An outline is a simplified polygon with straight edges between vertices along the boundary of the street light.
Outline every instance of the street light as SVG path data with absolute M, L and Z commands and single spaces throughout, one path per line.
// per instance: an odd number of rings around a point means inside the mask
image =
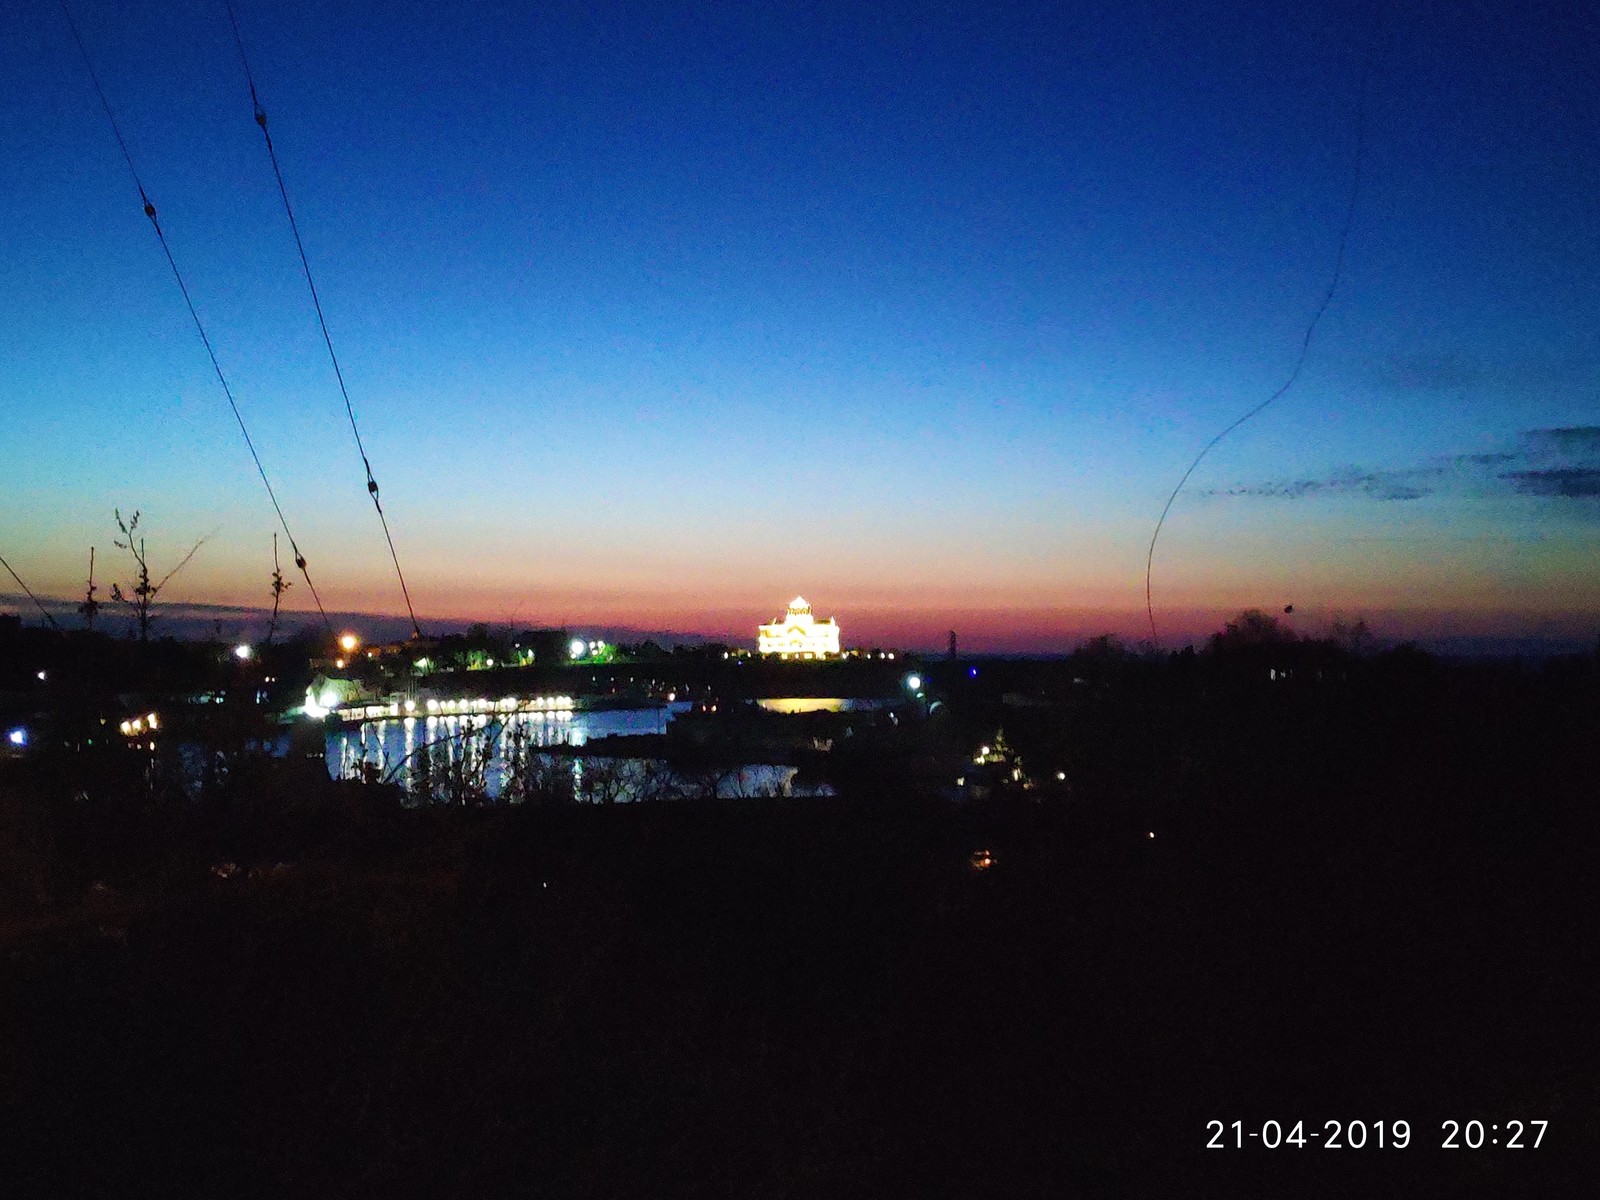
M 232 653 L 238 659 L 242 662 L 247 661 L 252 657 L 253 651 L 251 646 L 247 644 L 242 643 L 235 646 Z
M 346 632 L 338 639 L 340 647 L 348 654 L 354 652 L 360 644 L 360 640 L 355 634 Z

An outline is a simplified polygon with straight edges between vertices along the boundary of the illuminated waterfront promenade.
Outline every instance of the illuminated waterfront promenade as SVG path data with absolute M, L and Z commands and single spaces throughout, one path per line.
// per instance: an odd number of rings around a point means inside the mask
M 579 707 L 573 697 L 564 695 L 553 696 L 449 699 L 426 698 L 420 701 L 413 699 L 393 699 L 382 702 L 349 704 L 332 709 L 331 715 L 341 722 L 350 723 L 424 716 L 509 716 L 521 714 L 539 714 L 553 716 L 568 716 Z

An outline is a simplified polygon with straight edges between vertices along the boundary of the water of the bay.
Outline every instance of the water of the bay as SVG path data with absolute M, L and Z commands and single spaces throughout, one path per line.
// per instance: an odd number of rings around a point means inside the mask
M 653 797 L 715 794 L 725 797 L 769 795 L 827 795 L 833 791 L 826 782 L 804 778 L 793 765 L 749 763 L 727 771 L 694 773 L 675 769 L 658 760 L 587 757 L 570 753 L 594 739 L 619 735 L 664 734 L 671 719 L 691 706 L 680 702 L 658 707 L 550 713 L 523 713 L 501 718 L 450 715 L 380 720 L 329 729 L 325 753 L 330 774 L 337 778 L 375 778 L 403 785 L 419 803 L 425 790 L 438 791 L 470 774 L 488 797 L 499 798 L 516 775 L 536 774 L 541 788 L 562 790 L 578 799 L 638 800 Z M 770 712 L 859 711 L 879 707 L 882 701 L 804 698 L 761 702 Z M 563 753 L 539 753 L 558 746 Z

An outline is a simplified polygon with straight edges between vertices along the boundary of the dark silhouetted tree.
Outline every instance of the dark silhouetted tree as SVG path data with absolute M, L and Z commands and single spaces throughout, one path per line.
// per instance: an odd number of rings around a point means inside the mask
M 125 592 L 117 582 L 112 584 L 112 597 L 133 611 L 141 643 L 147 643 L 150 626 L 155 618 L 152 610 L 156 597 L 169 581 L 189 563 L 207 539 L 200 538 L 177 565 L 157 582 L 152 582 L 144 539 L 138 532 L 141 513 L 138 509 L 125 522 L 118 509 L 113 512 L 123 539 L 115 542 L 116 546 L 129 552 L 136 566 L 136 580 L 130 591 Z
M 1274 616 L 1265 613 L 1258 609 L 1251 609 L 1242 612 L 1226 624 L 1222 631 L 1211 636 L 1210 647 L 1213 652 L 1226 652 L 1264 647 L 1286 646 L 1297 642 L 1297 636 Z
M 1346 652 L 1356 656 L 1361 656 L 1371 649 L 1374 641 L 1372 633 L 1364 619 L 1359 618 L 1352 622 L 1336 619 L 1330 629 L 1329 641 Z
M 93 630 L 95 620 L 101 606 L 96 597 L 97 588 L 94 581 L 94 570 L 95 548 L 91 546 L 89 561 L 89 568 L 87 586 L 84 600 L 78 605 L 78 611 L 83 618 L 86 630 Z
M 292 585 L 284 577 L 281 571 L 278 550 L 277 533 L 273 533 L 273 546 L 274 566 L 271 589 L 273 604 L 267 635 L 265 640 L 267 645 L 272 645 L 279 619 L 282 597 Z
M 1133 658 L 1134 654 L 1117 635 L 1108 633 L 1095 636 L 1080 644 L 1075 651 L 1074 655 L 1090 661 L 1113 662 L 1122 661 Z

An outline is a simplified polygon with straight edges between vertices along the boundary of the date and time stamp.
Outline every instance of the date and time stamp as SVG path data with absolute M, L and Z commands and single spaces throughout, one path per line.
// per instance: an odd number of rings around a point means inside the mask
M 1389 1152 L 1427 1146 L 1444 1151 L 1530 1151 L 1545 1146 L 1549 1120 L 1516 1118 L 1496 1120 L 1450 1118 L 1439 1123 L 1438 1131 L 1416 1127 L 1408 1120 L 1338 1120 L 1268 1119 L 1258 1122 L 1207 1120 L 1205 1148 L 1209 1150 L 1280 1150 L 1311 1149 Z

